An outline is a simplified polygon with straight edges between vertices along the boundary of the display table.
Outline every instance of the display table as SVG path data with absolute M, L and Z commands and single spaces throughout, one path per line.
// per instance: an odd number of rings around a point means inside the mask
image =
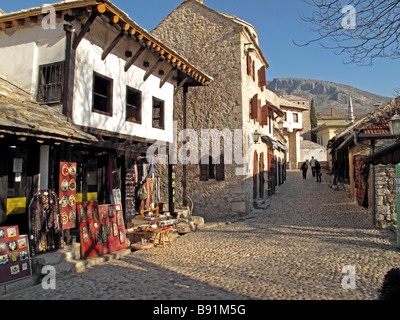
M 138 235 L 151 236 L 155 235 L 154 236 L 153 242 L 153 246 L 159 245 L 163 245 L 164 248 L 166 243 L 171 244 L 172 244 L 172 242 L 169 235 L 169 231 L 172 230 L 172 227 L 168 227 L 166 228 L 157 228 L 153 230 L 149 231 L 135 231 L 131 233 Z

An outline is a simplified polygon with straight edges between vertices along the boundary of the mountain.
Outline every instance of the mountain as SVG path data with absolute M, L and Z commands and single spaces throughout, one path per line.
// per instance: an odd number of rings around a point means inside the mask
M 336 114 L 341 115 L 348 114 L 348 104 L 350 95 L 352 98 L 354 110 L 354 115 L 364 115 L 374 111 L 374 103 L 386 104 L 393 99 L 392 98 L 384 97 L 367 92 L 347 85 L 339 84 L 327 81 L 305 79 L 293 78 L 277 78 L 267 83 L 267 88 L 279 95 L 294 95 L 311 100 L 314 99 L 314 102 L 317 113 L 324 114 L 331 114 L 331 108 L 336 108 Z

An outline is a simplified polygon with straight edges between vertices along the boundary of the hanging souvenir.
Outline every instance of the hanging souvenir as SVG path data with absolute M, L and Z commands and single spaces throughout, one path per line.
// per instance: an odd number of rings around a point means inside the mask
M 102 224 L 101 227 L 102 233 L 101 231 L 102 235 L 102 242 L 105 243 L 108 241 L 108 237 L 107 226 L 106 224 Z
M 92 240 L 94 237 L 94 232 L 93 225 L 91 222 L 89 225 L 89 236 Z
M 87 219 L 89 219 L 87 220 L 92 219 L 92 210 L 90 205 L 88 203 L 87 208 Z
M 62 198 L 60 203 L 63 208 L 68 206 L 69 204 L 69 202 L 66 196 L 65 196 Z
M 71 191 L 75 191 L 76 189 L 76 183 L 74 179 L 73 179 L 71 180 L 70 180 L 69 184 L 69 188 Z
M 63 225 L 67 224 L 68 222 L 68 218 L 69 220 L 68 214 L 64 212 L 62 212 L 61 215 L 61 220 Z
M 73 163 L 69 168 L 69 173 L 71 176 L 75 176 L 76 172 L 76 167 Z
M 8 255 L 6 254 L 1 256 L 0 257 L 0 265 L 5 265 L 9 262 L 8 257 Z
M 69 173 L 69 168 L 67 164 L 65 164 L 62 166 L 62 170 L 61 172 L 63 176 L 68 176 L 70 172 Z
M 74 221 L 76 220 L 76 215 L 75 211 L 71 211 L 69 215 L 69 221 L 73 222 Z
M 108 207 L 106 206 L 100 206 L 100 213 L 101 219 L 106 219 L 107 217 L 107 213 Z
M 118 227 L 116 222 L 113 222 L 113 235 L 114 237 L 118 236 Z
M 8 243 L 9 250 L 12 251 L 17 249 L 17 245 L 16 241 L 12 241 Z
M 29 255 L 27 250 L 23 250 L 25 251 L 20 251 L 20 261 L 26 260 L 29 259 Z
M 18 252 L 14 252 L 9 254 L 9 258 L 11 262 L 17 262 L 19 258 L 19 254 Z
M 18 239 L 18 248 L 23 248 L 27 247 L 26 239 L 24 238 L 20 239 Z
M 79 210 L 80 222 L 82 223 L 86 222 L 86 217 L 84 208 L 83 204 L 80 204 L 79 206 Z
M 18 264 L 10 267 L 10 271 L 11 275 L 18 275 L 20 273 L 20 269 Z
M 88 241 L 88 236 L 87 227 L 83 227 L 82 229 L 83 239 L 84 243 L 87 243 Z
M 123 226 L 124 224 L 123 216 L 123 212 L 119 210 L 118 212 L 117 210 L 117 225 L 119 226 Z
M 69 184 L 67 180 L 65 179 L 64 179 L 61 184 L 61 190 L 64 192 L 68 191 Z
M 122 230 L 119 230 L 119 234 L 120 244 L 122 244 L 126 241 L 125 240 L 124 234 Z
M 76 202 L 75 203 L 75 199 L 74 195 L 71 195 L 69 198 L 69 206 L 74 206 Z

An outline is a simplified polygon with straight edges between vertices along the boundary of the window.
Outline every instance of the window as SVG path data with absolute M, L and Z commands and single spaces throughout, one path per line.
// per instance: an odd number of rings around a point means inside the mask
M 224 156 L 223 154 L 219 156 L 219 163 L 215 163 L 215 162 L 211 156 L 204 156 L 201 160 L 199 165 L 200 169 L 200 181 L 207 181 L 212 180 L 221 181 L 225 180 L 224 165 Z
M 287 113 L 288 112 L 284 111 L 284 121 L 287 122 Z
M 107 115 L 112 116 L 112 100 L 113 84 L 113 80 L 102 75 L 94 73 L 93 82 L 93 102 L 92 111 L 100 113 Z
M 164 129 L 164 111 L 165 106 L 164 105 L 164 101 L 161 100 L 153 97 L 153 103 L 152 122 L 152 126 L 155 128 Z
M 293 119 L 294 123 L 298 123 L 299 122 L 298 115 L 297 113 L 293 113 Z
M 141 124 L 142 102 L 142 96 L 141 92 L 135 89 L 131 88 L 127 86 L 126 99 L 126 121 L 127 121 L 133 122 Z
M 64 77 L 64 62 L 52 63 L 54 64 L 43 65 L 39 66 L 39 79 L 38 96 L 37 100 L 40 102 L 49 103 L 57 103 L 61 102 L 62 98 L 63 85 Z

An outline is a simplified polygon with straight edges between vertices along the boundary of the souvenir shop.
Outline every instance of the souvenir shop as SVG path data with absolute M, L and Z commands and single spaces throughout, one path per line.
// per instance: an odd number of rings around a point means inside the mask
M 3 158 L 0 164 L 0 186 L 3 190 L 1 204 L 4 211 L 3 220 L 0 226 L 0 265 L 12 266 L 15 274 L 11 279 L 17 279 L 17 267 L 19 276 L 26 275 L 21 271 L 30 269 L 24 258 L 26 253 L 32 257 L 37 255 L 62 249 L 73 242 L 79 242 L 81 247 L 81 259 L 87 259 L 127 248 L 128 241 L 127 226 L 133 226 L 133 221 L 139 217 L 143 221 L 142 225 L 149 225 L 149 221 L 170 212 L 174 213 L 173 166 L 165 165 L 162 170 L 170 170 L 170 181 L 162 181 L 158 172 L 157 156 L 148 160 L 141 151 L 111 148 L 98 147 L 92 143 L 71 145 L 65 143 L 46 145 L 35 143 L 10 141 L 1 145 Z M 43 170 L 43 161 L 45 157 L 48 170 Z M 26 239 L 26 246 L 22 245 L 22 239 Z M 43 156 L 43 148 L 48 152 Z M 47 183 L 40 183 L 45 178 Z

